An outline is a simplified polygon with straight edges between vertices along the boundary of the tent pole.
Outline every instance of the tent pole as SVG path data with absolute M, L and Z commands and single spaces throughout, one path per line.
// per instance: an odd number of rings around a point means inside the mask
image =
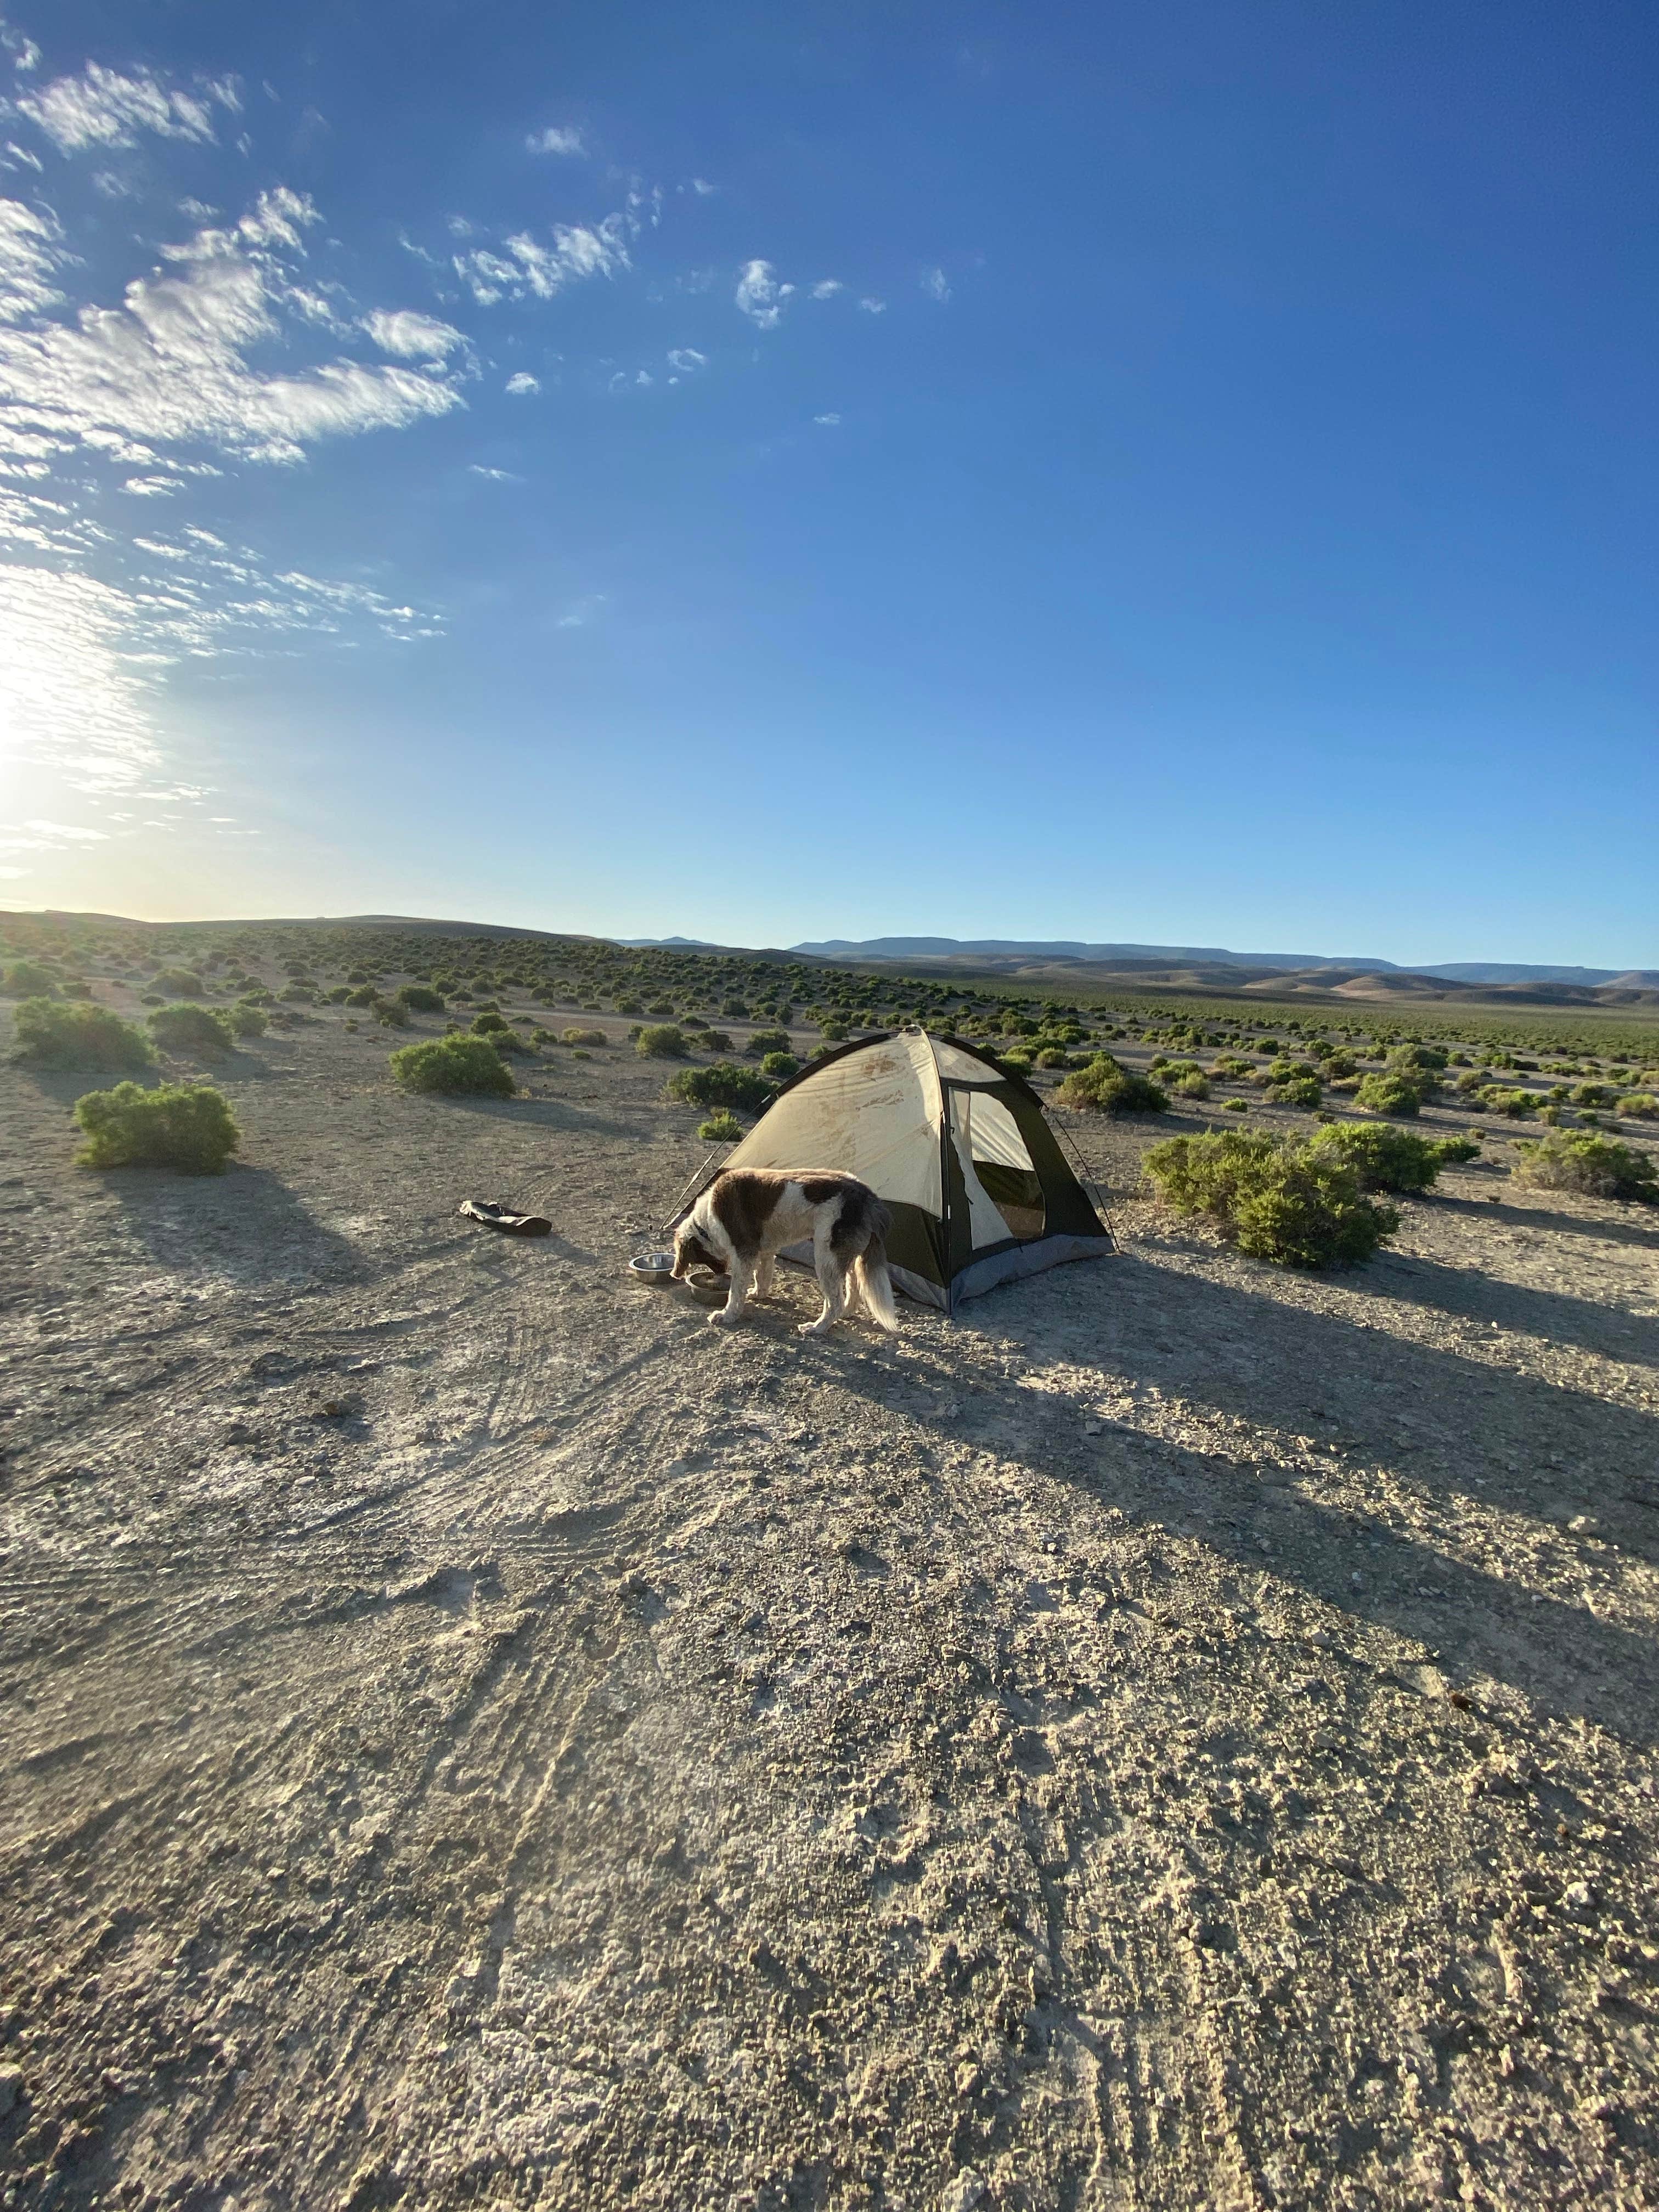
M 708 1155 L 680 1190 L 667 1221 L 663 1224 L 659 1233 L 666 1235 L 669 1228 L 683 1210 L 686 1194 L 696 1186 L 700 1193 L 708 1179 L 708 1170 L 721 1148 L 718 1148 Z
M 1056 1120 L 1052 1125 L 1057 1129 L 1079 1173 L 1079 1180 L 1086 1190 L 1092 1183 L 1097 1192 L 1101 1188 L 1098 1179 L 1091 1176 L 1079 1151 L 1062 1124 Z M 1097 1198 L 1094 1202 L 1097 1215 L 1102 1220 L 1115 1251 L 1121 1251 L 1121 1248 L 1109 1210 L 1102 1199 Z

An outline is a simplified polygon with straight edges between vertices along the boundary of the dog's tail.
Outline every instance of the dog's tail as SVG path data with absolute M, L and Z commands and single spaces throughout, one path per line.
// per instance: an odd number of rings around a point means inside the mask
M 884 1207 L 881 1218 L 873 1228 L 865 1249 L 854 1261 L 852 1269 L 865 1310 L 879 1328 L 890 1334 L 899 1328 L 894 1292 L 886 1256 L 884 1234 L 891 1219 Z

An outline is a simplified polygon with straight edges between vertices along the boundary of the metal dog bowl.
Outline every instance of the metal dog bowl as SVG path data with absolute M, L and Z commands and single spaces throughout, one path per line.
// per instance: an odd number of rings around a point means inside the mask
M 637 1277 L 648 1281 L 659 1282 L 671 1279 L 673 1265 L 673 1255 L 665 1252 L 653 1252 L 635 1255 L 629 1262 L 629 1271 Z

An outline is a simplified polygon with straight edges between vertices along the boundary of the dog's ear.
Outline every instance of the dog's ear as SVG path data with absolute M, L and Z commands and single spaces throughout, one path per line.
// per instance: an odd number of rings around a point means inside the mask
M 693 1249 L 696 1240 L 689 1229 L 683 1228 L 675 1234 L 672 1279 L 684 1279 L 693 1262 Z

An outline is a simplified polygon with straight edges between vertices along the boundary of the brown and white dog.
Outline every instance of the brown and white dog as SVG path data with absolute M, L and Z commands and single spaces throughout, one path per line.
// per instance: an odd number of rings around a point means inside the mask
M 847 1313 L 850 1285 L 854 1285 L 870 1317 L 884 1331 L 896 1331 L 897 1320 L 884 1243 L 892 1221 L 889 1209 L 866 1184 L 850 1175 L 737 1169 L 721 1175 L 702 1193 L 676 1233 L 673 1276 L 682 1279 L 698 1264 L 731 1277 L 727 1303 L 710 1316 L 711 1325 L 732 1326 L 743 1312 L 752 1275 L 757 1298 L 769 1295 L 774 1285 L 777 1255 L 787 1247 L 810 1240 L 824 1308 L 815 1322 L 803 1325 L 803 1334 L 823 1334 Z

